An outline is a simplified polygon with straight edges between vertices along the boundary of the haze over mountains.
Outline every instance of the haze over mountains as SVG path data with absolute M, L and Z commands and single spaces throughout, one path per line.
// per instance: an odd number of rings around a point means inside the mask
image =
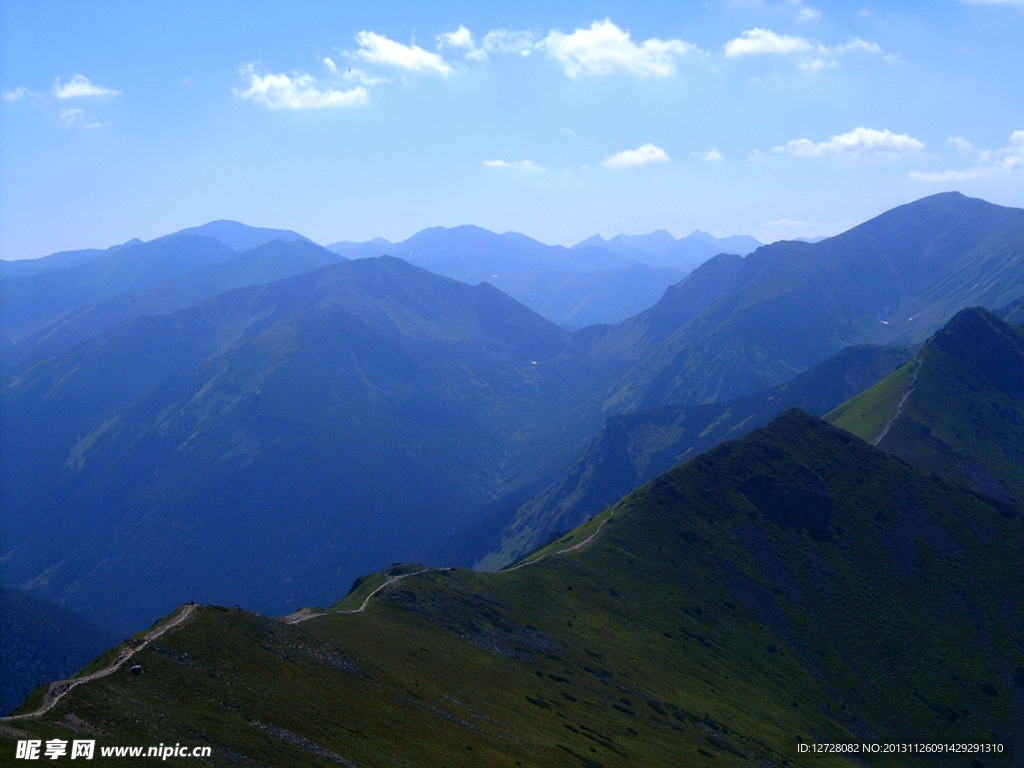
M 523 750 L 577 766 L 592 747 L 643 761 L 661 743 L 741 762 L 740 754 L 776 759 L 796 733 L 918 738 L 942 720 L 964 729 L 981 722 L 1001 739 L 1024 720 L 1014 681 L 1024 664 L 1012 641 L 1022 619 L 984 597 L 1019 567 L 1024 455 L 1024 357 L 1024 212 L 952 193 L 912 202 L 820 243 L 778 242 L 742 255 L 716 252 L 627 319 L 568 331 L 484 280 L 472 285 L 409 262 L 416 258 L 466 277 L 499 268 L 524 291 L 547 285 L 548 314 L 575 311 L 558 297 L 575 291 L 612 304 L 658 267 L 631 259 L 642 248 L 681 248 L 660 233 L 562 249 L 474 228 L 425 230 L 400 257 L 361 254 L 361 243 L 325 249 L 294 233 L 219 222 L 145 243 L 50 257 L 48 263 L 0 275 L 3 327 L 0 568 L 4 586 L 78 613 L 121 638 L 189 600 L 234 605 L 273 616 L 337 601 L 355 580 L 398 561 L 500 568 L 553 541 L 548 559 L 494 576 L 411 567 L 362 580 L 342 609 L 357 610 L 385 580 L 403 575 L 358 617 L 335 614 L 295 627 L 244 612 L 205 609 L 143 657 L 162 677 L 130 697 L 157 719 L 134 722 L 106 697 L 127 695 L 120 671 L 104 691 L 76 692 L 56 710 L 146 740 L 157 722 L 177 722 L 185 706 L 164 684 L 191 686 L 193 670 L 231 679 L 232 712 L 271 727 L 250 743 L 233 724 L 209 737 L 231 754 L 275 754 L 281 765 L 301 764 L 308 742 L 342 755 L 425 754 L 433 748 L 412 734 L 438 729 L 506 761 Z M 321 704 L 381 736 L 361 746 L 309 727 L 289 683 L 250 677 L 252 660 L 283 675 L 322 675 L 340 692 Z M 957 660 L 956 684 L 929 672 L 965 638 L 933 629 L 935 614 L 959 625 L 967 615 L 994 638 Z M 848 606 L 877 591 L 901 625 L 871 624 L 875 641 L 858 639 Z M 872 645 L 911 635 L 898 677 L 883 671 Z M 426 707 L 408 706 L 409 689 L 390 670 L 407 652 Z M 498 674 L 480 688 L 469 674 L 447 688 L 440 677 L 450 663 Z M 901 720 L 881 706 L 914 680 L 927 699 L 901 698 Z M 830 644 L 837 636 L 868 678 L 853 680 Z M 807 703 L 768 724 L 778 698 Z M 379 633 L 395 634 L 374 663 L 367 655 Z M 352 713 L 364 697 L 384 690 L 386 702 Z M 573 729 L 547 720 L 560 710 Z M 368 673 L 356 684 L 348 664 Z
M 65 291 L 48 294 L 53 314 L 60 296 L 77 306 L 12 350 L 0 400 L 4 421 L 4 577 L 124 632 L 186 599 L 239 602 L 272 613 L 328 599 L 357 576 L 396 559 L 421 558 L 493 510 L 542 490 L 569 466 L 610 416 L 666 406 L 680 408 L 741 397 L 776 386 L 853 344 L 919 341 L 968 304 L 997 308 L 1024 294 L 1024 212 L 954 195 L 940 195 L 898 208 L 821 244 L 775 243 L 746 257 L 717 255 L 666 291 L 652 307 L 620 323 L 567 333 L 488 285 L 471 287 L 392 258 L 345 260 L 298 237 L 274 240 L 244 252 L 199 234 L 174 235 L 37 275 Z M 797 397 L 792 403 L 823 412 L 875 381 L 863 371 L 813 403 Z M 473 230 L 491 269 L 509 238 Z M 585 249 L 561 249 L 571 265 L 598 258 Z M 20 276 L 10 280 L 27 297 L 43 290 Z M 419 241 L 446 240 L 452 230 L 428 230 Z M 771 407 L 750 405 L 760 424 L 772 416 Z M 535 530 L 563 530 L 579 520 L 571 518 Z M 184 261 L 169 257 L 182 242 L 190 245 Z M 56 526 L 75 533 L 58 539 L 47 535 Z M 694 443 L 702 449 L 730 434 Z M 453 262 L 472 264 L 471 250 Z M 865 369 L 884 375 L 886 364 Z

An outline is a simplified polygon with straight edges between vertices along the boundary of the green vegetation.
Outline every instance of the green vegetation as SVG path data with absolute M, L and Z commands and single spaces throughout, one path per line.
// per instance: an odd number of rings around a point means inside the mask
M 959 313 L 927 343 L 912 363 L 826 416 L 827 420 L 868 440 L 876 440 L 891 418 L 890 428 L 878 444 L 882 448 L 940 476 L 963 483 L 1011 504 L 1024 504 L 1024 331 L 977 307 Z M 897 403 L 906 398 L 899 416 L 893 419 Z
M 1001 741 L 1009 750 L 1018 736 L 1024 600 L 1018 575 L 1024 563 L 1024 521 L 1017 511 L 927 475 L 808 415 L 791 410 L 767 427 L 719 447 L 650 482 L 612 509 L 594 543 L 573 552 L 554 554 L 585 539 L 601 520 L 552 547 L 543 561 L 505 572 L 429 571 L 405 577 L 379 593 L 361 614 L 329 613 L 294 626 L 239 610 L 207 607 L 137 655 L 142 674 L 125 671 L 75 689 L 40 721 L 8 722 L 0 749 L 13 749 L 12 738 L 72 736 L 68 723 L 116 736 L 116 743 L 180 742 L 210 745 L 215 764 L 520 766 L 717 765 L 852 766 L 840 758 L 800 758 L 798 741 Z M 962 759 L 902 757 L 871 765 L 964 766 Z M 982 756 L 979 766 L 1003 764 Z
M 827 415 L 826 419 L 837 426 L 853 433 L 870 443 L 875 439 L 894 416 L 910 383 L 912 371 L 916 366 L 916 362 L 909 362 L 867 390 L 846 402 Z

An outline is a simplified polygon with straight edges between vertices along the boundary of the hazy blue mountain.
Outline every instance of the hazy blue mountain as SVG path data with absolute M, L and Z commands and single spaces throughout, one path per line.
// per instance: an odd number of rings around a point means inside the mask
M 739 397 L 787 380 L 847 346 L 858 344 L 901 344 L 922 342 L 962 308 L 977 305 L 996 308 L 1024 295 L 1024 210 L 997 206 L 955 193 L 944 193 L 898 207 L 844 233 L 815 244 L 784 241 L 763 247 L 744 258 L 730 290 L 700 315 L 676 327 L 671 335 L 637 333 L 633 322 L 623 323 L 599 339 L 601 349 L 617 349 L 635 363 L 611 398 L 626 403 L 626 408 L 692 404 Z
M 56 269 L 60 269 L 84 263 L 97 257 L 143 243 L 138 238 L 104 249 L 87 249 L 57 252 L 49 255 L 34 259 L 0 260 L 0 278 L 33 273 Z
M 963 310 L 929 340 L 911 362 L 829 414 L 825 419 L 928 471 L 978 489 L 991 496 L 1024 509 L 1024 329 L 1010 325 L 982 308 Z
M 595 247 L 605 248 L 653 266 L 670 268 L 688 272 L 714 256 L 723 253 L 745 255 L 757 249 L 762 243 L 749 236 L 731 236 L 718 239 L 708 233 L 697 230 L 678 240 L 665 230 L 657 230 L 645 235 L 619 235 L 607 240 L 597 234 L 577 244 L 572 248 Z
M 177 234 L 103 253 L 77 265 L 36 273 L 0 278 L 0 332 L 12 339 L 18 339 L 57 320 L 68 313 L 118 295 L 139 289 L 233 257 L 236 252 L 219 240 L 192 234 Z
M 59 354 L 128 320 L 143 315 L 161 315 L 173 312 L 230 289 L 267 283 L 347 259 L 304 239 L 288 241 L 275 240 L 237 255 L 102 301 L 66 315 L 55 322 L 31 334 L 5 353 L 4 358 L 8 364 L 15 364 L 23 360 Z
M 997 314 L 1009 323 L 1020 326 L 1024 326 L 1024 297 L 1021 298 L 997 310 Z
M 231 220 L 217 220 L 202 225 L 181 230 L 174 234 L 198 235 L 218 240 L 236 251 L 246 251 L 271 242 L 277 240 L 288 242 L 308 239 L 293 231 L 250 226 Z
M 579 525 L 653 477 L 725 441 L 736 439 L 772 421 L 780 412 L 794 407 L 821 416 L 887 376 L 910 358 L 910 352 L 901 348 L 861 346 L 849 348 L 782 385 L 735 400 L 688 407 L 664 407 L 643 410 L 610 418 L 599 435 L 554 482 L 502 519 L 485 520 L 480 527 L 489 526 L 492 532 L 488 538 L 482 530 L 476 535 L 477 550 L 461 563 L 494 570 L 516 560 L 546 542 Z
M 570 249 L 560 246 L 547 245 L 519 233 L 497 234 L 475 226 L 460 226 L 451 228 L 435 227 L 421 231 L 404 241 L 388 248 L 389 255 L 395 256 L 436 273 L 468 283 L 491 281 L 502 275 L 527 272 L 582 271 L 616 268 L 631 264 L 635 261 L 601 248 Z
M 365 258 L 383 255 L 387 255 L 386 250 L 393 244 L 388 240 L 381 237 L 377 237 L 367 241 L 338 241 L 324 246 L 329 250 L 335 253 L 352 257 L 351 252 L 358 252 L 358 258 Z
M 686 237 L 700 238 L 715 245 L 719 252 L 741 255 L 747 255 L 761 246 L 761 242 L 749 235 L 736 235 L 717 238 L 706 232 L 699 230 L 695 230 Z
M 220 606 L 197 606 L 188 619 L 134 656 L 142 675 L 123 669 L 97 683 L 76 687 L 49 713 L 0 732 L 0 748 L 13 752 L 16 738 L 76 738 L 85 722 L 97 733 L 119 734 L 127 743 L 152 744 L 201 729 L 213 765 L 266 765 L 301 768 L 312 765 L 581 766 L 988 766 L 1013 765 L 1021 745 L 1024 614 L 1024 525 L 1020 512 L 933 476 L 795 409 L 742 439 L 722 445 L 644 485 L 603 515 L 555 542 L 519 569 L 489 574 L 403 565 L 366 578 L 338 605 L 298 625 Z M 833 756 L 801 757 L 796 744 L 972 744 L 1001 743 L 1005 755 L 935 755 L 853 760 Z M 355 611 L 377 587 L 364 612 Z
M 490 281 L 503 291 L 546 318 L 563 327 L 577 329 L 596 324 L 614 324 L 640 313 L 658 302 L 668 288 L 686 277 L 684 272 L 637 263 L 615 269 L 561 272 L 529 272 L 498 276 Z
M 851 344 L 908 339 L 943 323 L 967 302 L 1002 307 L 1023 295 L 1021 212 L 949 194 L 912 203 L 820 244 L 778 243 L 744 256 L 718 255 L 668 289 L 654 306 L 621 323 L 565 333 L 489 285 L 469 287 L 390 258 L 339 263 L 262 286 L 234 289 L 170 314 L 137 316 L 61 353 L 20 363 L 6 376 L 0 396 L 5 474 L 1 489 L 6 541 L 14 542 L 2 563 L 5 583 L 96 606 L 106 623 L 155 614 L 180 598 L 237 594 L 249 605 L 284 607 L 321 598 L 354 574 L 426 551 L 516 494 L 538 490 L 578 456 L 610 416 L 664 406 L 681 407 L 735 398 L 785 382 Z M 476 265 L 530 251 L 523 237 L 472 231 L 429 230 L 423 241 L 483 243 L 464 252 Z M 217 264 L 240 256 L 218 241 L 195 238 L 215 249 Z M 225 551 L 261 564 L 256 573 L 243 575 Z M 898 321 L 911 305 L 928 305 L 920 320 Z M 550 264 L 550 250 L 528 255 L 537 264 Z M 459 254 L 438 245 L 437 260 Z M 590 259 L 587 250 L 575 249 L 571 259 Z M 302 572 L 302 579 L 285 581 L 288 571 Z M 393 479 L 379 484 L 382 465 Z
M 607 241 L 605 247 L 616 252 L 626 255 L 637 253 L 648 255 L 654 255 L 662 252 L 676 243 L 676 238 L 665 230 L 659 229 L 643 235 L 629 235 L 621 234 L 613 237 Z
M 17 482 L 4 484 L 5 583 L 34 586 L 42 593 L 84 609 L 105 625 L 128 629 L 190 598 L 231 601 L 281 612 L 313 596 L 323 599 L 388 558 L 415 556 L 469 521 L 473 511 L 500 493 L 508 479 L 509 447 L 523 427 L 517 403 L 534 395 L 538 367 L 564 348 L 569 335 L 488 285 L 466 286 L 391 258 L 345 262 L 260 287 L 233 290 L 170 316 L 137 318 L 58 356 L 19 369 L 2 394 L 4 460 Z M 380 468 L 387 467 L 393 481 L 381 482 Z
M 101 629 L 80 615 L 24 593 L 0 587 L 0 714 L 7 714 L 25 699 L 32 690 L 41 684 L 69 676 L 117 642 L 117 637 Z

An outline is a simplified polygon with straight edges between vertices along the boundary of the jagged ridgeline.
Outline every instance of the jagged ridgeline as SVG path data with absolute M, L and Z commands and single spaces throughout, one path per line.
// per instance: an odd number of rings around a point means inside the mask
M 1019 572 L 1024 563 L 1024 525 L 1019 510 L 928 474 L 804 412 L 790 410 L 768 425 L 656 478 L 595 519 L 530 558 L 534 564 L 499 573 L 407 569 L 355 613 L 347 613 L 364 595 L 296 625 L 242 611 L 205 606 L 134 656 L 133 666 L 72 690 L 45 717 L 6 723 L 3 739 L 114 733 L 122 743 L 156 743 L 168 735 L 212 746 L 214 765 L 337 765 L 553 766 L 694 765 L 855 765 L 840 759 L 801 759 L 796 748 L 800 741 L 959 742 L 998 741 L 1013 751 L 1022 729 L 1024 599 Z M 921 765 L 964 765 L 963 759 L 928 758 Z M 871 760 L 872 765 L 916 764 L 903 758 Z M 367 594 L 384 582 L 376 577 L 359 586 Z M 981 757 L 977 765 L 1010 764 Z

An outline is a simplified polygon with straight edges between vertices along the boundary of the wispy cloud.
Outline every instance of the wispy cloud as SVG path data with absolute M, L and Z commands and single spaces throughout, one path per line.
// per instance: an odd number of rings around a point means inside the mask
M 805 71 L 812 72 L 835 67 L 838 59 L 850 54 L 865 54 L 882 56 L 888 63 L 895 63 L 903 60 L 898 54 L 887 53 L 878 43 L 855 37 L 842 44 L 827 46 L 807 38 L 780 34 L 760 27 L 743 32 L 741 36 L 728 41 L 722 48 L 725 58 L 733 58 L 770 55 L 795 57 L 798 67 Z
M 109 123 L 98 120 L 90 116 L 82 108 L 68 108 L 60 111 L 59 118 L 66 128 L 78 128 L 87 130 L 104 127 L 108 127 Z
M 527 30 L 513 30 L 502 28 L 489 31 L 484 37 L 479 50 L 483 52 L 486 59 L 486 53 L 494 53 L 506 55 L 510 54 L 525 57 L 529 56 L 535 49 L 537 36 L 534 32 Z
M 828 155 L 845 155 L 860 158 L 896 159 L 917 153 L 925 147 L 924 143 L 906 134 L 897 134 L 887 129 L 882 130 L 860 127 L 846 133 L 836 135 L 825 141 L 816 143 L 806 138 L 793 140 L 784 145 L 774 147 L 774 152 L 796 157 L 818 157 Z
M 655 163 L 669 163 L 670 159 L 667 153 L 662 149 L 651 143 L 646 143 L 635 149 L 625 150 L 607 157 L 601 162 L 602 166 L 610 168 L 625 168 L 645 165 Z
M 928 172 L 912 171 L 909 176 L 914 180 L 931 183 L 943 183 L 1008 176 L 1024 175 L 1024 129 L 1012 133 L 1007 146 L 993 150 L 978 150 L 968 141 L 959 137 L 951 137 L 946 141 L 965 154 L 974 158 L 977 164 L 961 169 L 952 169 L 936 172 Z
M 86 97 L 103 98 L 119 95 L 120 91 L 94 84 L 85 76 L 76 73 L 67 83 L 63 83 L 57 77 L 52 90 L 57 99 L 61 99 L 88 98 Z
M 369 97 L 366 88 L 358 86 L 348 90 L 339 90 L 328 86 L 320 87 L 311 75 L 304 73 L 289 75 L 283 73 L 273 74 L 261 74 L 256 64 L 249 64 L 241 69 L 241 74 L 248 84 L 248 88 L 242 90 L 236 89 L 235 94 L 241 98 L 248 99 L 258 105 L 268 109 L 318 109 L 358 106 L 368 103 Z
M 629 31 L 621 29 L 609 20 L 593 22 L 589 28 L 576 30 L 570 34 L 552 31 L 536 45 L 562 65 L 567 75 L 574 78 L 581 74 L 592 75 L 608 75 L 618 73 L 626 73 L 640 76 L 666 77 L 676 72 L 676 62 L 679 57 L 700 51 L 695 45 L 678 39 L 664 40 L 653 38 L 635 44 Z
M 720 152 L 715 146 L 711 146 L 707 151 L 699 152 L 693 152 L 694 156 L 698 157 L 705 162 L 719 162 L 724 160 L 724 156 Z
M 357 34 L 355 39 L 360 47 L 350 55 L 368 63 L 393 67 L 416 73 L 430 73 L 448 76 L 453 70 L 441 55 L 426 50 L 416 45 L 405 45 L 378 33 L 362 31 Z
M 34 95 L 31 90 L 22 86 L 20 86 L 13 89 L 5 89 L 0 92 L 0 96 L 6 101 L 17 101 L 30 96 Z
M 495 168 L 534 172 L 545 171 L 545 167 L 531 160 L 523 160 L 509 161 L 498 159 L 493 160 L 485 160 L 482 164 L 489 168 Z

